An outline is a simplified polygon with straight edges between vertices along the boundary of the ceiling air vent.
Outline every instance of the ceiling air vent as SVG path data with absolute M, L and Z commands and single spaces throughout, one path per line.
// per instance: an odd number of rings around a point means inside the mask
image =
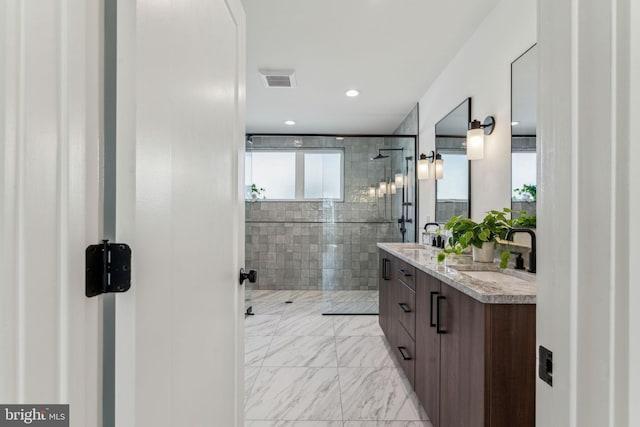
M 296 87 L 295 75 L 293 70 L 259 70 L 261 76 L 266 87 L 271 88 L 292 88 Z

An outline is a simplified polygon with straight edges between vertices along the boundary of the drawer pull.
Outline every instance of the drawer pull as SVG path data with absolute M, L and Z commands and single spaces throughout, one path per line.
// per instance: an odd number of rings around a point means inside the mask
M 444 296 L 438 295 L 436 299 L 436 332 L 439 334 L 445 334 L 446 330 L 441 329 L 441 325 L 440 316 L 441 312 L 440 307 L 440 301 L 446 299 L 446 297 Z
M 436 291 L 432 291 L 430 294 L 430 326 L 432 327 L 436 327 L 436 322 L 434 322 L 434 296 L 440 295 L 438 294 L 440 293 Z
M 400 272 L 403 276 L 408 277 L 413 276 L 413 274 L 408 271 L 404 269 L 399 269 Z
M 404 361 L 405 360 L 412 360 L 411 356 L 410 356 L 405 353 L 406 349 L 406 348 L 402 346 L 398 346 L 400 347 L 397 347 Z
M 409 306 L 405 303 L 398 303 L 398 304 L 404 313 L 410 313 L 412 311 Z

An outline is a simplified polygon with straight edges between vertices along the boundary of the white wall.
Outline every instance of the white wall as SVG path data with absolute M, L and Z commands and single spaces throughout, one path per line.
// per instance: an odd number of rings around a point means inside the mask
M 70 404 L 71 427 L 95 427 L 101 425 L 101 297 L 87 298 L 85 294 L 85 247 L 99 242 L 101 226 L 100 168 L 101 122 L 100 68 L 101 64 L 101 2 L 97 0 L 56 0 L 46 1 L 4 0 L 0 5 L 0 402 L 8 404 Z
M 638 326 L 637 263 L 638 255 L 635 243 L 639 236 L 632 213 L 638 206 L 638 171 L 632 166 L 640 160 L 636 141 L 631 142 L 630 126 L 637 112 L 639 71 L 630 67 L 631 52 L 638 52 L 638 39 L 629 39 L 629 32 L 640 24 L 638 14 L 630 15 L 629 10 L 637 0 L 580 0 L 569 2 L 540 0 L 538 33 L 540 57 L 538 127 L 540 174 L 538 208 L 538 279 L 537 342 L 553 350 L 553 387 L 537 381 L 537 425 L 547 427 L 638 426 Z M 630 87 L 636 89 L 630 105 Z
M 511 171 L 510 148 L 510 107 L 511 63 L 536 42 L 536 0 L 503 0 L 489 14 L 469 40 L 419 101 L 420 115 L 420 153 L 427 153 L 435 147 L 435 124 L 467 97 L 472 97 L 472 118 L 482 121 L 488 114 L 496 117 L 496 130 L 485 139 L 485 159 L 472 162 L 472 218 L 481 219 L 486 211 L 510 206 Z M 424 224 L 429 216 L 433 221 L 435 206 L 435 184 L 430 181 L 419 181 L 419 223 Z
M 640 301 L 640 288 L 637 284 L 640 283 L 640 274 L 638 269 L 634 269 L 634 263 L 628 261 L 626 267 L 630 278 L 629 282 L 636 285 L 629 288 L 629 326 L 628 337 L 630 350 L 629 355 L 629 375 L 630 381 L 628 402 L 640 402 L 640 350 Z M 630 76 L 636 76 L 631 82 L 631 102 L 630 117 L 638 117 L 640 113 L 640 66 L 640 58 L 637 54 L 631 58 Z M 632 2 L 630 6 L 631 10 L 631 35 L 630 52 L 640 52 L 640 2 Z M 640 425 L 640 406 L 636 404 L 629 407 L 629 426 L 635 426 Z M 630 191 L 630 212 L 640 212 L 640 191 Z M 631 168 L 630 175 L 630 189 L 640 189 L 640 168 Z M 640 226 L 637 221 L 630 221 L 629 231 L 632 241 L 637 242 L 640 237 Z M 635 244 L 630 246 L 630 252 L 626 261 L 640 259 L 640 247 Z M 640 122 L 633 119 L 630 123 L 630 135 L 640 135 Z M 637 143 L 630 146 L 630 159 L 640 159 L 640 147 Z

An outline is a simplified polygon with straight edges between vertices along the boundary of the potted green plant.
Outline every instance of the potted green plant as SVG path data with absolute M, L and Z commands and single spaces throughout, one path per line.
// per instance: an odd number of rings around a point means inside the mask
M 495 243 L 500 239 L 504 239 L 511 226 L 512 220 L 507 218 L 507 214 L 511 214 L 512 210 L 506 208 L 501 211 L 493 210 L 488 212 L 481 222 L 477 223 L 470 219 L 459 216 L 454 216 L 445 224 L 443 228 L 449 231 L 450 236 L 448 240 L 449 247 L 445 248 L 438 256 L 438 262 L 443 262 L 447 255 L 454 253 L 460 255 L 465 248 L 472 247 L 473 259 L 476 262 L 493 262 Z M 501 267 L 505 268 L 510 253 L 506 252 L 501 255 Z
M 264 199 L 266 197 L 262 194 L 266 191 L 263 187 L 258 187 L 254 182 L 251 186 L 250 191 L 251 198 L 253 202 L 257 201 L 259 197 L 260 198 Z
M 526 215 L 526 211 L 522 210 L 517 212 L 521 215 L 511 221 L 512 227 L 529 228 L 536 232 L 537 219 L 536 215 Z M 513 236 L 513 243 L 524 246 L 531 246 L 531 239 L 529 235 L 525 233 L 518 233 Z
M 513 227 L 521 227 L 535 229 L 537 224 L 537 219 L 536 215 L 526 215 L 526 211 L 518 211 L 522 214 L 510 222 Z
M 529 200 L 536 201 L 537 199 L 537 188 L 535 184 L 524 184 L 522 187 L 514 189 L 514 192 L 520 196 L 522 200 L 529 201 Z

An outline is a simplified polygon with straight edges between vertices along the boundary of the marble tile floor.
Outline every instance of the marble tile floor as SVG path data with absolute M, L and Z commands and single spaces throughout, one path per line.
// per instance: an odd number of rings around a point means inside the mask
M 289 309 L 288 315 L 295 315 L 290 310 L 296 310 L 300 312 L 295 314 L 301 314 L 304 309 L 314 307 L 318 312 L 334 314 L 378 314 L 378 291 L 361 291 L 357 290 L 347 291 L 340 290 L 332 291 L 279 291 L 253 290 L 251 294 L 253 309 L 254 313 L 269 314 L 281 314 L 285 309 Z M 282 298 L 295 299 L 297 303 L 295 307 L 288 307 L 282 304 Z
M 321 291 L 254 291 L 252 296 L 255 315 L 246 317 L 245 326 L 245 427 L 433 427 L 389 349 L 378 323 L 378 315 L 343 316 L 323 316 L 322 312 L 328 302 Z M 359 290 L 358 294 L 338 293 L 343 302 L 356 302 L 376 296 L 367 296 Z

